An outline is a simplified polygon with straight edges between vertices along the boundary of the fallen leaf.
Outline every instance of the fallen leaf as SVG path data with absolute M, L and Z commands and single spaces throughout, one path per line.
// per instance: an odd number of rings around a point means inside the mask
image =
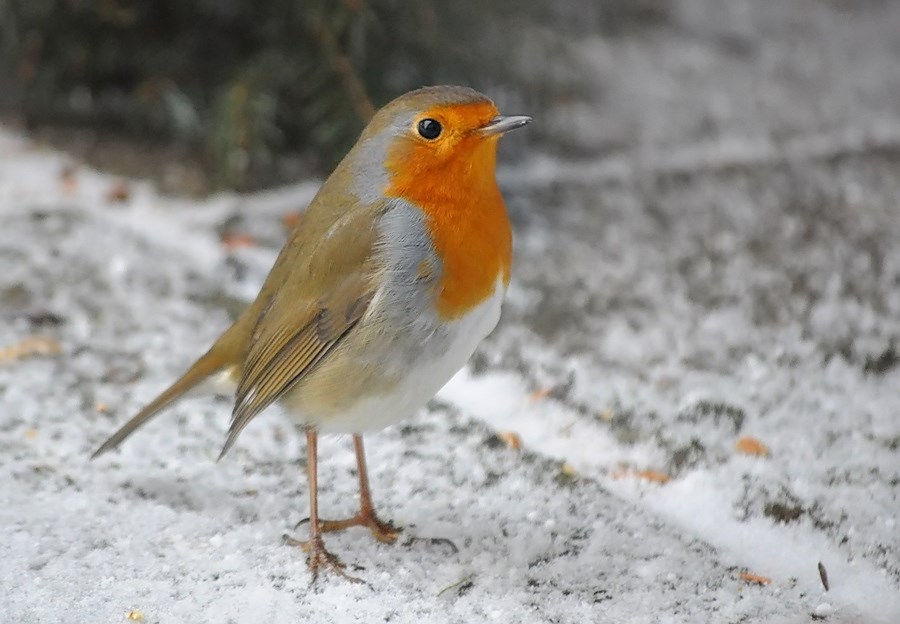
M 746 571 L 740 573 L 740 579 L 746 582 L 751 583 L 757 584 L 763 586 L 769 585 L 773 582 L 770 578 Z
M 38 431 L 34 429 L 29 429 L 25 431 L 25 437 L 30 440 L 36 439 L 38 435 Z
M 124 182 L 118 182 L 109 188 L 105 197 L 107 202 L 112 203 L 121 203 L 126 202 L 130 199 L 131 193 L 130 186 Z
M 143 621 L 144 617 L 143 613 L 139 610 L 132 610 L 127 613 L 126 618 L 132 621 Z
M 60 172 L 59 177 L 62 187 L 62 191 L 64 195 L 69 196 L 73 195 L 76 191 L 78 186 L 78 181 L 76 175 L 76 168 L 72 165 L 66 165 Z
M 97 402 L 95 405 L 95 409 L 98 413 L 105 414 L 110 413 L 110 407 L 107 403 L 103 402 Z
M 769 455 L 769 450 L 767 446 L 757 439 L 752 437 L 741 437 L 736 441 L 735 448 L 737 452 L 748 455 L 760 456 L 764 457 Z
M 251 235 L 244 233 L 228 233 L 221 236 L 221 241 L 225 248 L 231 250 L 241 248 L 252 247 L 257 244 L 256 239 Z
M 531 392 L 528 396 L 528 403 L 534 403 L 540 401 L 547 398 L 550 394 L 552 390 L 551 388 L 546 388 Z
M 297 212 L 291 212 L 286 214 L 282 218 L 282 223 L 284 227 L 290 230 L 293 230 L 299 222 L 301 213 Z
M 28 357 L 44 355 L 58 355 L 61 351 L 61 345 L 57 340 L 46 337 L 28 337 L 15 344 L 6 347 L 0 348 L 0 364 L 15 361 Z
M 660 471 L 650 470 L 643 470 L 635 473 L 637 477 L 649 481 L 662 484 L 669 482 L 672 479 L 669 475 Z
M 672 479 L 669 475 L 660 471 L 650 470 L 635 471 L 624 468 L 615 469 L 611 474 L 611 478 L 618 480 L 625 478 L 629 478 L 633 477 L 661 484 L 666 483 Z
M 521 438 L 517 433 L 510 431 L 504 431 L 497 434 L 500 439 L 510 448 L 514 450 L 520 450 L 522 446 L 522 442 Z
M 614 418 L 614 414 L 612 410 L 608 409 L 604 409 L 598 413 L 600 419 L 605 422 L 611 422 Z
M 578 473 L 574 466 L 567 462 L 564 462 L 560 469 L 563 475 L 567 477 L 575 477 Z

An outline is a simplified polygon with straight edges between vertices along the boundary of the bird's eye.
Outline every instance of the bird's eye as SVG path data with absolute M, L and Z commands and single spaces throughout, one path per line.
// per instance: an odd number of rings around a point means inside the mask
M 437 120 L 429 118 L 420 120 L 417 127 L 419 135 L 428 140 L 434 140 L 441 134 L 442 128 L 441 124 Z

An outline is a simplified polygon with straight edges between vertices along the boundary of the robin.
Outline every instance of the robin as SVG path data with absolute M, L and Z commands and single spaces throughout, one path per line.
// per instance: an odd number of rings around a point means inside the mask
M 323 566 L 347 576 L 339 559 L 326 550 L 321 534 L 354 526 L 367 527 L 379 542 L 394 543 L 400 530 L 376 515 L 370 494 L 362 435 L 416 413 L 466 363 L 481 340 L 495 328 L 510 277 L 512 244 L 510 224 L 495 175 L 498 140 L 506 132 L 528 124 L 530 116 L 502 116 L 489 98 L 467 87 L 441 86 L 422 88 L 402 95 L 379 110 L 309 205 L 281 251 L 254 302 L 180 378 L 116 432 L 94 453 L 94 457 L 114 448 L 145 422 L 211 375 L 225 372 L 237 385 L 230 427 L 219 459 L 231 448 L 240 433 L 254 417 L 276 401 L 306 430 L 310 501 L 308 541 L 295 542 L 306 550 L 313 578 Z M 320 519 L 317 502 L 317 441 L 319 433 L 352 433 L 358 469 L 360 511 L 352 518 L 336 521 Z

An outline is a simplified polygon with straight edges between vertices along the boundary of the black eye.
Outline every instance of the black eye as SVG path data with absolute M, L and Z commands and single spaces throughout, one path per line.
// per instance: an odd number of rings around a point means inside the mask
M 442 126 L 437 120 L 429 118 L 420 120 L 417 127 L 419 135 L 424 138 L 430 140 L 436 139 L 440 134 L 442 130 Z

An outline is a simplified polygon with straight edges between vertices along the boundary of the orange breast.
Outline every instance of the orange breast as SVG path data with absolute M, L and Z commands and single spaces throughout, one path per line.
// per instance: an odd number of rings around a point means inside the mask
M 429 167 L 428 152 L 417 154 L 418 146 L 408 147 L 401 156 L 388 162 L 391 180 L 386 193 L 389 197 L 400 197 L 420 207 L 428 217 L 428 225 L 436 252 L 442 260 L 443 270 L 439 285 L 438 310 L 440 317 L 448 320 L 461 317 L 493 294 L 499 278 L 508 285 L 510 274 L 512 247 L 511 230 L 504 203 L 495 178 L 497 140 L 471 136 L 455 146 L 453 157 L 443 159 L 439 167 Z

